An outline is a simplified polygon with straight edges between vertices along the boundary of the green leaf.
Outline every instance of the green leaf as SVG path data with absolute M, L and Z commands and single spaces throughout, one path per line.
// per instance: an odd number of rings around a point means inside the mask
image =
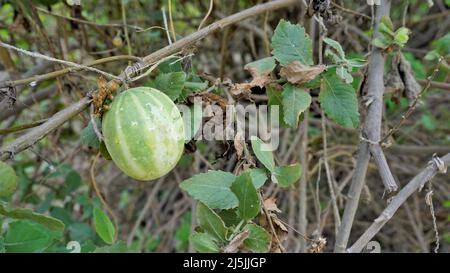
M 312 100 L 310 95 L 306 91 L 288 83 L 284 85 L 283 89 L 282 98 L 283 108 L 284 120 L 289 126 L 293 127 L 297 127 L 299 120 L 300 114 L 304 112 L 310 105 Z
M 55 218 L 63 222 L 65 226 L 68 226 L 72 224 L 73 222 L 72 216 L 70 212 L 62 207 L 52 207 L 50 211 L 50 215 Z
M 89 240 L 82 242 L 80 246 L 81 246 L 81 253 L 88 253 L 93 252 L 95 251 L 97 247 L 92 240 Z
M 93 148 L 98 149 L 100 145 L 100 141 L 97 136 L 93 127 L 93 124 L 91 120 L 86 127 L 81 131 L 80 140 L 82 144 Z M 100 132 L 101 128 L 101 123 L 100 119 L 95 119 L 96 125 L 96 127 Z
M 445 208 L 450 208 L 450 200 L 448 200 L 444 202 L 443 205 Z
M 227 233 L 228 231 L 223 220 L 212 210 L 202 203 L 200 201 L 197 205 L 197 209 L 196 213 L 197 219 L 199 225 L 203 230 L 219 240 L 220 241 L 225 242 L 227 237 Z
M 237 208 L 232 209 L 222 210 L 218 212 L 219 217 L 222 219 L 227 227 L 237 226 L 241 221 L 242 220 L 238 215 Z
M 424 128 L 430 131 L 432 131 L 436 130 L 436 127 L 435 122 L 431 116 L 427 114 L 423 114 L 421 117 L 421 123 Z
M 109 246 L 99 247 L 94 250 L 94 253 L 125 253 L 129 252 L 129 250 L 127 246 L 124 242 L 120 241 L 119 241 L 114 244 Z
M 275 164 L 272 151 L 266 146 L 269 146 L 262 141 L 262 140 L 255 136 L 251 136 L 251 143 L 253 151 L 258 160 L 270 171 L 273 172 L 275 168 Z
M 331 50 L 328 48 L 326 48 L 325 52 L 325 56 L 332 60 L 333 63 L 335 64 L 339 64 L 345 62 L 345 59 L 340 57 Z
M 296 163 L 291 165 L 279 167 L 276 168 L 274 173 L 273 174 L 272 178 L 275 178 L 275 180 L 280 186 L 281 187 L 288 187 L 290 186 L 299 180 L 301 176 L 302 169 L 300 164 Z
M 103 241 L 107 243 L 107 244 L 111 244 L 114 242 L 115 234 L 116 233 L 115 228 L 113 224 L 109 218 L 103 210 L 95 206 L 93 214 L 95 229 L 97 233 Z
M 424 59 L 428 61 L 433 61 L 440 58 L 442 56 L 435 50 L 431 50 L 433 51 L 429 51 L 425 56 Z
M 383 24 L 386 28 L 392 32 L 393 32 L 394 28 L 394 26 L 390 18 L 391 17 L 386 16 L 382 16 L 381 20 L 381 24 Z
M 72 223 L 68 228 L 69 233 L 71 240 L 74 240 L 79 242 L 83 242 L 87 240 L 92 239 L 95 237 L 95 233 L 92 229 L 91 226 L 85 223 Z
M 7 197 L 9 197 L 14 194 L 18 186 L 18 178 L 13 168 L 7 164 L 1 161 L 0 162 L 0 198 Z
M 246 248 L 251 251 L 257 253 L 264 253 L 269 251 L 270 244 L 271 240 L 271 237 L 269 233 L 262 227 L 255 224 L 249 224 L 244 227 L 244 230 L 248 230 L 249 232 L 249 236 L 243 243 Z
M 200 201 L 209 207 L 215 209 L 224 209 L 233 208 L 238 205 L 238 199 L 230 189 L 232 184 L 236 178 L 233 174 L 221 171 L 209 171 L 205 173 L 198 174 L 184 181 L 180 185 L 180 187 L 191 195 L 195 199 Z
M 379 25 L 379 29 L 380 33 L 386 37 L 393 37 L 394 35 L 393 29 L 390 29 L 385 23 L 381 22 Z
M 56 166 L 56 170 L 50 170 L 50 174 L 49 174 L 48 178 L 63 177 L 67 176 L 69 172 L 73 171 L 73 170 L 72 166 L 68 164 L 63 163 Z
M 402 47 L 408 42 L 409 38 L 410 31 L 408 28 L 402 27 L 396 31 L 394 39 L 396 43 L 397 44 Z
M 273 71 L 273 70 L 276 66 L 275 59 L 272 57 L 268 57 L 249 63 L 243 67 L 247 70 L 252 74 L 253 77 L 258 77 L 267 75 Z
M 359 119 L 358 104 L 355 90 L 351 85 L 343 83 L 340 79 L 335 76 L 328 76 L 328 75 L 322 78 L 321 89 L 319 96 L 321 107 L 328 117 L 337 123 L 348 128 L 357 128 L 359 124 Z
M 214 241 L 211 235 L 205 233 L 201 233 L 195 232 L 190 236 L 190 240 L 194 248 L 197 252 L 204 253 L 215 253 L 219 252 L 219 248 L 215 242 Z
M 17 253 L 22 253 L 41 252 L 48 248 L 54 241 L 62 236 L 62 232 L 52 231 L 39 224 L 32 222 L 28 220 L 18 220 L 20 221 L 15 221 L 9 224 L 9 227 L 5 237 L 4 243 L 6 252 Z
M 81 183 L 81 177 L 79 173 L 77 171 L 73 170 L 66 175 L 65 180 L 62 191 L 63 195 L 66 196 L 70 194 L 74 191 L 80 187 Z
M 271 108 L 278 105 L 279 121 L 280 126 L 285 128 L 290 127 L 284 121 L 283 109 L 282 102 L 282 91 L 277 89 L 270 85 L 266 85 L 266 90 L 268 98 L 268 104 Z
M 153 87 L 161 91 L 170 97 L 173 101 L 177 99 L 180 95 L 185 83 L 186 75 L 184 72 L 170 72 L 172 73 L 160 74 L 159 74 L 155 80 L 151 85 Z
M 65 227 L 63 222 L 55 218 L 42 214 L 33 212 L 31 209 L 19 208 L 7 208 L 4 204 L 0 203 L 0 214 L 10 218 L 19 219 L 27 219 L 33 221 L 42 225 L 46 227 L 51 230 L 58 231 L 63 231 Z
M 283 65 L 286 65 L 293 61 L 299 61 L 305 65 L 313 65 L 312 54 L 312 43 L 310 38 L 305 34 L 305 29 L 298 24 L 294 25 L 282 19 L 277 26 L 274 32 L 272 39 L 272 45 L 273 49 L 272 53 L 277 60 Z
M 191 232 L 191 221 L 192 215 L 190 211 L 186 213 L 181 217 L 181 219 L 180 224 L 176 230 L 175 235 L 176 244 L 176 248 L 177 252 L 185 252 L 187 249 L 189 245 L 189 239 Z
M 336 69 L 336 74 L 337 76 L 345 81 L 345 83 L 350 84 L 353 82 L 353 77 L 348 71 L 345 67 L 341 66 L 338 66 Z
M 178 59 L 175 57 L 174 57 L 166 60 L 160 64 L 158 65 L 158 69 L 161 74 L 164 74 L 174 72 L 180 72 L 184 71 L 182 69 L 181 62 L 176 60 Z
M 324 42 L 335 50 L 338 54 L 337 56 L 342 60 L 345 60 L 345 53 L 340 44 L 340 43 L 332 39 L 328 38 L 324 38 Z
M 374 46 L 383 49 L 385 49 L 391 45 L 393 41 L 392 40 L 387 38 L 383 36 L 381 37 L 380 37 L 373 39 L 372 44 Z
M 182 111 L 183 115 L 182 116 L 185 129 L 185 143 L 188 143 L 195 135 L 200 128 L 202 124 L 202 108 L 200 104 L 195 104 L 189 107 L 190 111 L 186 112 Z
M 235 194 L 239 200 L 238 213 L 240 217 L 245 220 L 250 220 L 257 216 L 260 211 L 260 201 L 259 196 L 254 185 L 253 185 L 250 173 L 244 172 L 237 178 L 231 187 L 231 189 Z
M 186 78 L 185 86 L 185 89 L 190 89 L 190 91 L 197 92 L 206 89 L 208 86 L 208 82 L 203 80 L 197 74 L 193 73 L 189 73 Z
M 263 186 L 267 179 L 267 174 L 265 170 L 261 168 L 255 168 L 253 169 L 249 169 L 245 171 L 249 173 L 253 184 L 256 189 L 258 189 L 262 186 Z
M 432 47 L 437 54 L 440 55 L 445 56 L 450 54 L 450 45 L 449 47 L 450 41 L 450 32 L 447 33 L 447 34 L 437 40 L 433 41 L 432 43 Z
M 355 58 L 353 59 L 348 59 L 347 62 L 350 67 L 355 67 L 360 68 L 366 66 L 366 60 L 361 58 Z

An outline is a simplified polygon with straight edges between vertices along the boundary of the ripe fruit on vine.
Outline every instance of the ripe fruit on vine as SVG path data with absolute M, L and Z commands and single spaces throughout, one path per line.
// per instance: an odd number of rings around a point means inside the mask
M 176 106 L 168 96 L 156 89 L 145 87 L 138 87 L 129 89 L 119 94 L 113 101 L 109 111 L 104 114 L 102 122 L 102 130 L 106 147 L 113 161 L 127 175 L 138 180 L 150 180 L 158 178 L 166 174 L 173 169 L 179 160 L 184 150 L 184 124 L 180 113 Z
M 16 190 L 18 185 L 18 179 L 14 170 L 14 169 L 5 163 L 0 161 L 0 197 L 8 197 L 12 195 Z

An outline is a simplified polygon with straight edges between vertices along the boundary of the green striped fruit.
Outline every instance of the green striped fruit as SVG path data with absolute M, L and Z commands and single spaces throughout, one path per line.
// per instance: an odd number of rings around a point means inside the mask
M 156 89 L 145 87 L 138 87 L 129 89 L 121 93 L 114 99 L 108 112 L 103 116 L 102 125 L 102 130 L 106 147 L 116 165 L 127 175 L 138 180 L 150 180 L 158 178 L 166 174 L 173 169 L 179 160 L 184 150 L 184 127 L 181 115 L 176 106 L 168 96 Z

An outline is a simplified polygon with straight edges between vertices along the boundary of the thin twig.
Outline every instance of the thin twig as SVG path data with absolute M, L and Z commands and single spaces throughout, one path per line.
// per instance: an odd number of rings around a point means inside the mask
M 120 80 L 121 82 L 121 78 L 117 76 L 111 74 L 98 69 L 82 65 L 68 61 L 58 59 L 48 56 L 35 52 L 28 51 L 2 42 L 0 42 L 0 46 L 13 50 L 14 50 L 23 54 L 34 58 L 38 58 L 57 63 L 63 64 L 68 66 L 75 67 L 80 69 L 84 69 L 90 71 L 95 72 L 104 76 L 110 79 Z
M 121 7 L 122 19 L 123 27 L 125 38 L 127 45 L 128 55 L 132 56 L 132 51 L 131 44 L 128 31 L 127 22 L 127 18 L 125 6 L 126 4 L 124 0 L 122 0 L 121 3 Z
M 198 27 L 198 30 L 200 30 L 203 26 L 210 15 L 213 9 L 214 4 L 214 0 L 210 0 L 210 3 L 209 8 L 206 15 L 204 17 Z
M 430 81 L 424 80 L 420 80 L 420 79 L 416 81 L 420 84 L 420 85 L 425 86 L 429 83 L 431 88 L 441 89 L 443 90 L 450 91 L 450 83 L 434 81 L 428 82 Z
M 168 0 L 168 9 L 169 15 L 170 29 L 172 36 L 174 42 L 176 42 L 176 35 L 173 21 L 172 12 L 172 1 L 170 0 Z
M 33 145 L 54 130 L 76 115 L 83 111 L 89 104 L 92 99 L 85 97 L 79 101 L 69 106 L 55 114 L 44 123 L 41 125 L 30 130 L 26 133 L 18 138 L 14 141 L 8 144 L 0 149 L 0 160 L 5 160 L 11 157 L 14 157 L 17 153 L 26 149 Z
M 106 201 L 101 193 L 99 188 L 98 187 L 95 176 L 95 169 L 96 163 L 101 154 L 99 151 L 94 158 L 91 165 L 90 172 L 91 183 L 93 187 L 94 191 L 104 207 L 113 219 L 114 225 L 115 227 L 114 240 L 117 240 L 118 232 L 118 224 L 117 217 L 109 205 Z
M 165 30 L 169 45 L 173 44 L 172 43 L 171 34 L 170 36 L 169 28 L 166 15 L 165 10 L 164 6 L 163 8 L 162 6 L 161 11 L 162 13 L 164 26 Z
M 148 27 L 148 28 L 141 30 L 135 32 L 137 33 L 146 32 L 153 29 L 158 29 L 166 31 L 164 30 L 167 30 L 163 27 L 157 26 L 151 26 L 153 27 Z
M 46 121 L 44 118 L 43 120 L 39 120 L 28 124 L 24 124 L 16 126 L 10 128 L 0 129 L 0 135 L 6 135 L 8 134 L 17 132 L 35 127 L 40 125 Z
M 100 59 L 81 65 L 84 67 L 72 67 L 66 68 L 59 70 L 50 72 L 45 74 L 37 75 L 30 77 L 18 80 L 12 81 L 7 81 L 0 83 L 0 88 L 8 87 L 10 86 L 14 87 L 19 85 L 30 84 L 34 85 L 42 81 L 55 78 L 72 72 L 82 70 L 86 67 L 90 67 L 96 65 L 122 60 L 137 61 L 141 59 L 133 56 L 123 55 L 119 55 L 117 56 L 113 56 Z
M 331 1 L 331 4 L 335 7 L 344 12 L 357 16 L 361 17 L 368 20 L 371 20 L 371 17 L 365 14 L 363 14 L 359 12 L 349 9 L 348 9 L 337 4 L 333 1 Z
M 430 212 L 432 219 L 433 228 L 435 233 L 435 247 L 434 252 L 437 253 L 438 253 L 440 246 L 440 242 L 438 229 L 436 221 L 435 208 L 434 210 L 433 199 L 433 193 L 431 181 L 429 181 L 428 184 L 429 188 L 425 198 L 426 200 L 426 204 L 429 206 Z

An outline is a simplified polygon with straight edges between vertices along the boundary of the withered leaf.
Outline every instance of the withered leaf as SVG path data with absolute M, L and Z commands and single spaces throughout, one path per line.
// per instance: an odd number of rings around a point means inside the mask
M 412 104 L 418 95 L 421 91 L 421 87 L 414 77 L 414 74 L 411 67 L 411 65 L 401 54 L 400 58 L 400 62 L 398 68 L 399 68 L 399 72 L 402 78 L 405 88 L 405 95 L 410 105 Z
M 279 210 L 275 204 L 275 199 L 269 198 L 264 201 L 264 207 L 266 208 L 267 216 L 265 212 L 260 215 L 259 221 L 260 225 L 268 230 L 270 230 L 272 235 L 271 248 L 270 252 L 278 253 L 280 252 L 284 252 L 285 250 L 282 244 L 288 237 L 288 230 L 284 223 L 279 219 L 277 215 L 274 211 L 278 212 Z M 266 205 L 272 209 L 270 212 Z M 272 226 L 269 222 L 269 218 L 272 223 Z
M 291 83 L 296 84 L 300 84 L 305 83 L 312 80 L 326 69 L 326 65 L 322 65 L 310 66 L 304 65 L 298 61 L 293 61 L 286 66 L 282 67 L 280 71 L 280 76 L 284 77 Z
M 241 159 L 243 154 L 244 148 L 245 142 L 244 144 L 244 139 L 241 132 L 237 132 L 234 139 L 234 145 L 236 152 L 237 159 L 239 160 Z
M 403 91 L 405 87 L 403 82 L 401 78 L 397 67 L 396 66 L 392 66 L 392 67 L 389 73 L 388 73 L 384 76 L 385 92 L 386 93 L 401 94 Z
M 263 203 L 263 205 L 267 211 L 272 212 L 282 213 L 281 212 L 281 210 L 277 207 L 276 203 L 276 199 L 272 197 L 268 197 L 270 198 L 265 199 Z
M 252 79 L 252 81 L 248 83 L 241 83 L 233 84 L 230 91 L 233 95 L 237 96 L 242 94 L 247 95 L 251 93 L 251 88 L 257 86 L 261 88 L 265 86 L 270 80 L 270 76 L 268 75 L 264 75 Z

